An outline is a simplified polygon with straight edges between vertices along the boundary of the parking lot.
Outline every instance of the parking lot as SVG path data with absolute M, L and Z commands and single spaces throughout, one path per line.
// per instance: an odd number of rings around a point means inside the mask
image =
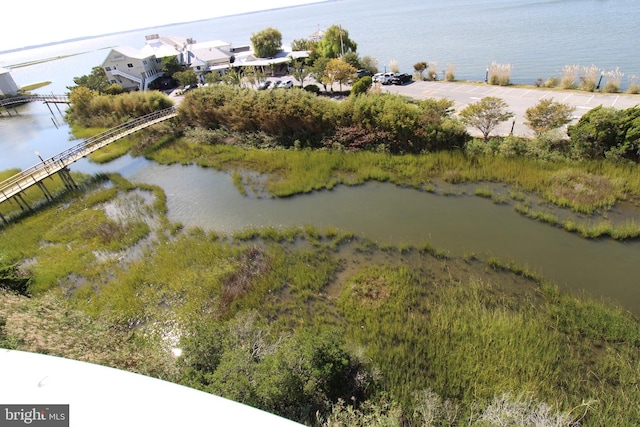
M 417 99 L 435 98 L 440 99 L 445 98 L 455 101 L 454 110 L 459 111 L 469 104 L 474 103 L 487 96 L 491 96 L 503 99 L 509 106 L 509 110 L 515 114 L 514 134 L 522 136 L 533 136 L 532 132 L 525 124 L 525 111 L 538 103 L 541 99 L 550 98 L 557 102 L 561 102 L 575 107 L 574 118 L 574 123 L 584 114 L 591 109 L 600 105 L 622 109 L 634 107 L 640 103 L 640 95 L 590 93 L 586 92 L 548 89 L 489 85 L 484 83 L 431 81 L 414 81 L 402 86 L 388 85 L 381 86 L 383 91 L 400 94 Z M 495 129 L 494 134 L 507 135 L 511 130 L 513 122 L 506 122 Z M 477 131 L 469 130 L 475 135 Z

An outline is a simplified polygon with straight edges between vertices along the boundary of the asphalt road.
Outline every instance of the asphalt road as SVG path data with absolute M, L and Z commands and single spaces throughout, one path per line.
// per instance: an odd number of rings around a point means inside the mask
M 439 99 L 445 98 L 455 101 L 454 110 L 459 111 L 469 104 L 474 103 L 486 96 L 491 96 L 503 99 L 509 106 L 509 110 L 515 113 L 513 131 L 515 135 L 526 136 L 533 136 L 532 132 L 525 124 L 525 111 L 538 103 L 541 99 L 550 98 L 557 102 L 561 102 L 575 107 L 573 124 L 584 114 L 591 109 L 600 105 L 622 109 L 633 107 L 640 104 L 640 95 L 590 93 L 586 92 L 554 90 L 539 88 L 527 88 L 495 86 L 481 83 L 430 81 L 414 81 L 402 86 L 386 85 L 381 86 L 383 91 L 405 95 L 413 98 L 420 99 L 434 98 Z M 491 135 L 506 135 L 510 133 L 513 122 L 509 121 L 502 124 L 493 131 Z M 477 130 L 468 129 L 474 135 L 481 135 Z

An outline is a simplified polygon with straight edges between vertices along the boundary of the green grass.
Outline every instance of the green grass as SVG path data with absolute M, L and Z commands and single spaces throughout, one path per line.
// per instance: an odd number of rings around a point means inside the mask
M 181 367 L 163 362 L 152 369 L 151 362 L 165 360 L 159 336 L 177 336 L 206 320 L 207 324 L 218 325 L 254 310 L 269 321 L 271 333 L 288 335 L 305 328 L 338 328 L 346 347 L 365 361 L 372 382 L 369 405 L 359 409 L 376 413 L 388 396 L 407 415 L 424 406 L 425 389 L 434 392 L 441 409 L 446 399 L 456 406 L 460 424 L 506 393 L 535 398 L 535 402 L 547 402 L 567 414 L 587 400 L 597 402 L 589 406 L 583 425 L 624 425 L 624 420 L 640 418 L 640 411 L 634 402 L 640 401 L 638 362 L 640 358 L 640 324 L 625 311 L 593 299 L 566 295 L 524 266 L 491 258 L 484 263 L 473 253 L 459 259 L 426 243 L 415 247 L 404 245 L 383 247 L 332 227 L 323 232 L 310 226 L 289 229 L 267 228 L 248 229 L 228 237 L 198 229 L 163 226 L 161 220 L 149 230 L 127 231 L 125 223 L 134 228 L 151 212 L 162 218 L 164 198 L 143 203 L 136 194 L 154 189 L 132 184 L 118 176 L 110 176 L 111 187 L 98 185 L 72 203 L 53 206 L 3 229 L 0 249 L 9 262 L 24 262 L 22 271 L 32 275 L 34 295 L 22 321 L 14 310 L 0 304 L 0 319 L 4 319 L 0 339 L 14 346 L 65 355 L 78 355 L 59 336 L 53 341 L 41 341 L 35 328 L 24 329 L 28 318 L 46 305 L 52 317 L 42 333 L 71 327 L 70 343 L 87 334 L 85 354 L 95 356 L 112 333 L 115 342 L 132 333 L 143 354 L 153 353 L 149 365 L 137 358 L 130 368 L 173 379 Z M 97 262 L 96 253 L 117 253 L 145 234 L 157 233 L 157 241 L 138 257 L 126 260 L 126 269 L 117 258 L 106 257 Z M 112 228 L 114 219 L 105 215 L 104 203 L 128 207 L 124 228 Z M 103 363 L 121 366 L 126 351 L 105 352 Z M 49 300 L 62 289 L 71 294 L 71 300 Z M 103 238 L 103 226 L 114 241 Z M 121 344 L 122 350 L 136 348 Z
M 483 156 L 471 157 L 459 152 L 438 152 L 421 155 L 391 155 L 371 152 L 309 151 L 266 150 L 246 149 L 223 145 L 192 144 L 185 140 L 176 140 L 147 155 L 160 163 L 189 163 L 196 159 L 198 164 L 224 170 L 234 171 L 240 168 L 266 175 L 265 188 L 273 196 L 284 197 L 321 189 L 329 189 L 338 184 L 357 185 L 370 180 L 374 180 L 433 191 L 433 179 L 440 179 L 453 184 L 471 182 L 498 182 L 510 185 L 519 190 L 510 193 L 511 198 L 520 201 L 525 193 L 536 194 L 549 202 L 581 212 L 589 213 L 610 208 L 617 200 L 640 197 L 640 172 L 636 169 L 603 161 L 578 163 L 542 161 L 525 158 L 505 158 L 497 156 Z M 494 201 L 504 204 L 508 197 L 499 195 Z M 479 192 L 488 197 L 490 189 L 479 188 Z
M 99 274 L 97 267 L 99 263 L 96 258 L 97 253 L 117 253 L 131 247 L 150 234 L 151 230 L 147 220 L 155 215 L 147 206 L 143 198 L 135 193 L 136 186 L 118 187 L 118 178 L 113 176 L 114 187 L 105 188 L 101 185 L 107 177 L 101 176 L 92 181 L 87 181 L 84 186 L 87 196 L 77 193 L 68 193 L 56 201 L 45 204 L 38 210 L 13 221 L 4 227 L 0 241 L 0 251 L 8 261 L 12 262 L 24 259 L 32 259 L 24 273 L 32 277 L 30 292 L 38 294 L 57 286 L 68 277 L 74 275 L 91 276 Z M 104 204 L 112 204 L 121 214 L 119 218 L 109 218 L 104 209 Z

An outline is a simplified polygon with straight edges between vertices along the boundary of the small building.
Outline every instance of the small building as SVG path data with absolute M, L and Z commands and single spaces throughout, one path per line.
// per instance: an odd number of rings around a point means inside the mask
M 19 88 L 13 79 L 10 73 L 10 70 L 4 68 L 0 68 L 0 96 L 13 96 L 17 94 L 19 90 Z
M 290 64 L 292 60 L 305 59 L 309 56 L 309 51 L 292 51 L 290 47 L 285 47 L 273 57 L 265 58 L 256 57 L 252 51 L 241 57 L 239 61 L 235 61 L 234 66 L 258 68 L 269 74 L 274 75 L 288 74 Z
M 192 45 L 188 45 L 185 50 L 184 63 L 186 64 L 198 74 L 202 74 L 208 72 L 218 70 L 227 69 L 235 58 L 231 44 L 220 40 L 207 41 L 209 42 L 196 43 Z

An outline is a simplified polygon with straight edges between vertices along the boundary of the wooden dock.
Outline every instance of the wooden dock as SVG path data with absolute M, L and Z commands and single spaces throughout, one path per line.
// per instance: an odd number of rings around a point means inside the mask
M 170 107 L 138 118 L 108 130 L 84 141 L 56 155 L 28 168 L 0 183 L 0 204 L 14 198 L 20 206 L 26 205 L 21 196 L 22 192 L 34 185 L 38 185 L 42 190 L 47 198 L 51 196 L 42 181 L 54 174 L 58 173 L 67 187 L 75 187 L 68 169 L 69 165 L 103 147 L 115 141 L 142 129 L 176 116 L 176 107 Z

